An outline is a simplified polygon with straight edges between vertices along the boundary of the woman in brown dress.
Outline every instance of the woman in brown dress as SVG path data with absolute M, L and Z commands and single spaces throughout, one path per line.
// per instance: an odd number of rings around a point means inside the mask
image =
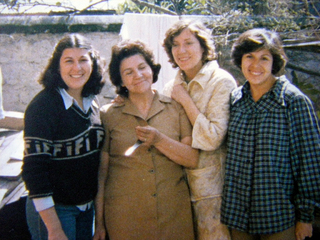
M 197 165 L 198 157 L 198 151 L 191 148 L 191 125 L 181 105 L 171 99 L 160 94 L 151 88 L 152 84 L 157 81 L 160 65 L 154 63 L 153 54 L 142 42 L 125 40 L 112 47 L 112 57 L 109 67 L 110 79 L 117 89 L 117 93 L 125 99 L 122 103 L 112 103 L 103 107 L 101 115 L 106 133 L 105 142 L 102 153 L 102 165 L 99 179 L 100 183 L 96 213 L 96 230 L 95 239 L 104 239 L 107 230 L 110 239 L 125 240 L 179 239 L 183 240 L 194 239 L 190 198 L 183 167 L 192 168 Z M 143 144 L 130 155 L 125 154 L 126 150 L 138 140 Z

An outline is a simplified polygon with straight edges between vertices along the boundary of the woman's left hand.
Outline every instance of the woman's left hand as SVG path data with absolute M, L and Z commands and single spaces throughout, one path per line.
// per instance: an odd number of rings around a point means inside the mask
M 121 95 L 116 95 L 116 97 L 110 102 L 113 103 L 122 104 L 124 101 L 124 97 L 120 96 Z
M 158 130 L 150 126 L 137 126 L 136 129 L 136 134 L 139 140 L 140 140 L 145 143 L 145 144 L 150 146 L 155 144 L 161 140 L 162 139 L 161 134 Z
M 295 230 L 296 240 L 303 240 L 307 237 L 312 237 L 312 233 L 313 227 L 312 229 L 312 224 L 310 223 L 297 222 L 296 225 Z

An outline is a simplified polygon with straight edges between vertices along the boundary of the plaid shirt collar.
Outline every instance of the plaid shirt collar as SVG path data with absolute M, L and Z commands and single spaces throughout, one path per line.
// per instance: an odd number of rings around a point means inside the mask
M 289 82 L 285 76 L 281 76 L 276 78 L 276 81 L 274 85 L 268 92 L 268 93 L 263 96 L 265 98 L 273 97 L 280 105 L 285 106 L 286 106 L 286 104 L 284 96 L 284 92 L 286 88 L 286 87 Z M 244 85 L 242 87 L 235 89 L 232 95 L 231 104 L 233 105 L 237 102 L 244 97 L 251 98 L 250 86 L 248 81 L 246 81 Z

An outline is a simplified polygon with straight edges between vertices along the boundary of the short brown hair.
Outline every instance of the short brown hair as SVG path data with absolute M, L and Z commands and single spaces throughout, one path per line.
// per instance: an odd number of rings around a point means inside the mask
M 233 45 L 231 54 L 232 58 L 234 64 L 241 69 L 242 55 L 259 50 L 265 49 L 269 50 L 273 57 L 272 74 L 276 76 L 283 74 L 284 69 L 288 59 L 285 53 L 283 48 L 281 39 L 277 33 L 272 31 L 261 28 L 255 28 L 242 33 Z

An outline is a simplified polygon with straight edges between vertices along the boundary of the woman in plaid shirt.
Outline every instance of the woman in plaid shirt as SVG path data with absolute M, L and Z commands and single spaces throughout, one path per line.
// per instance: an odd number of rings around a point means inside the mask
M 221 214 L 221 221 L 231 228 L 232 240 L 244 239 L 301 240 L 312 236 L 312 224 L 315 208 L 320 208 L 320 130 L 318 120 L 309 98 L 287 80 L 285 76 L 277 77 L 281 75 L 287 61 L 280 38 L 276 33 L 263 29 L 252 29 L 242 34 L 234 44 L 232 51 L 232 57 L 234 62 L 242 71 L 247 80 L 243 86 L 233 91 L 231 98 L 231 112 L 228 133 L 228 148 L 225 181 Z

